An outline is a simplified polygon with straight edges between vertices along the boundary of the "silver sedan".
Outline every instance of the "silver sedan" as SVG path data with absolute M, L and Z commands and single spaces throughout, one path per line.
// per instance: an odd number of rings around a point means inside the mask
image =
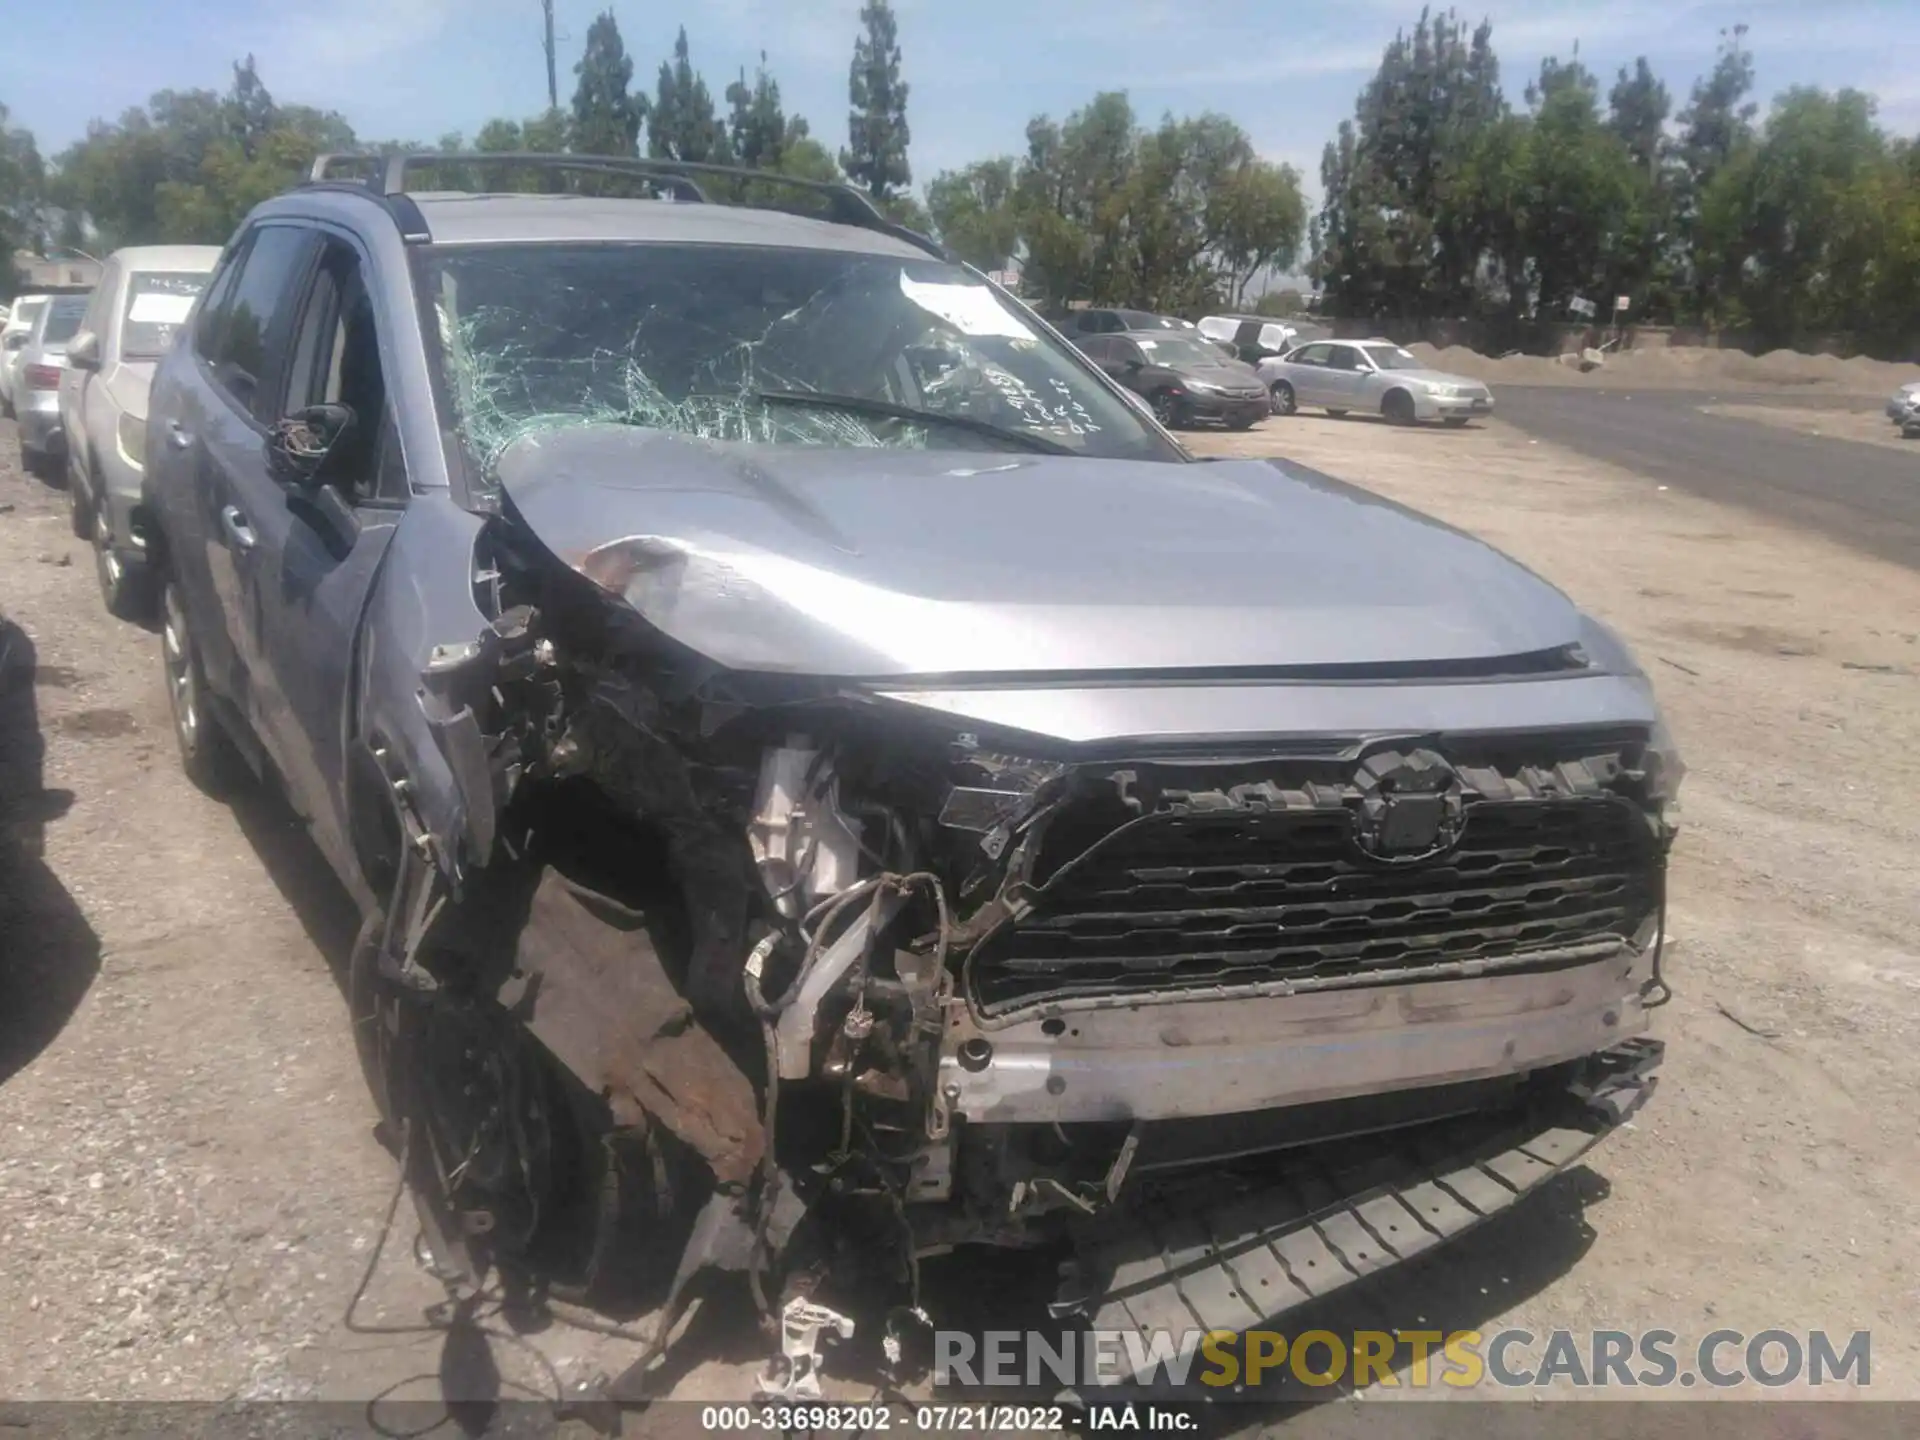
M 1456 427 L 1491 412 L 1494 399 L 1484 383 L 1431 369 L 1410 352 L 1386 340 L 1312 342 L 1258 364 L 1259 375 L 1268 386 L 1275 414 L 1291 414 L 1304 407 L 1318 407 L 1336 416 L 1355 411 L 1382 415 L 1392 422 L 1406 424 L 1435 419 Z
M 1913 381 L 1904 385 L 1891 396 L 1886 407 L 1886 414 L 1906 435 L 1920 429 L 1920 381 Z

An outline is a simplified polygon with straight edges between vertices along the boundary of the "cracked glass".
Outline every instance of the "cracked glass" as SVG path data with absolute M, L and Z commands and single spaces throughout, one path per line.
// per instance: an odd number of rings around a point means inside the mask
M 1087 457 L 1179 461 L 1180 453 L 1066 348 L 960 267 L 933 260 L 801 247 L 545 242 L 439 248 L 425 259 L 437 353 L 463 442 L 486 488 L 500 453 L 524 436 L 591 423 L 632 425 L 713 441 L 750 444 L 1045 452 Z

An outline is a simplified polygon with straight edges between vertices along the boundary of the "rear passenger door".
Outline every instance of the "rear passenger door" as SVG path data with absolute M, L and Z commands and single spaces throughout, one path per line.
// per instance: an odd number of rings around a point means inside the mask
M 317 261 L 308 271 L 287 330 L 286 360 L 264 413 L 278 419 L 314 405 L 346 405 L 355 420 L 310 482 L 298 482 L 261 470 L 248 472 L 235 497 L 253 538 L 248 562 L 241 575 L 247 664 L 260 714 L 260 735 L 297 809 L 313 826 L 316 839 L 336 867 L 352 867 L 343 771 L 355 646 L 373 580 L 411 492 L 385 377 L 390 365 L 373 291 L 371 259 L 346 234 L 327 230 L 319 233 Z

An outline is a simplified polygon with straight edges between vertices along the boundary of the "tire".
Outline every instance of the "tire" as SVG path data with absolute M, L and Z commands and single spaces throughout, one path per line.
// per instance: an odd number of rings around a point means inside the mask
M 44 458 L 28 448 L 22 441 L 18 449 L 20 467 L 24 474 L 32 478 L 44 479 Z
M 1403 390 L 1390 391 L 1382 400 L 1381 414 L 1391 423 L 1397 425 L 1410 425 L 1415 423 L 1416 415 L 1414 403 L 1410 394 Z
M 206 704 L 207 687 L 178 585 L 169 580 L 163 588 L 160 633 L 163 674 L 172 726 L 183 769 L 189 780 L 203 792 L 216 797 L 232 792 L 240 780 L 243 765 L 232 741 Z
M 1336 418 L 1343 418 L 1347 416 L 1349 412 L 1346 408 L 1336 408 L 1328 407 L 1325 412 L 1329 417 Z
M 67 484 L 70 526 L 75 537 L 81 539 L 91 539 L 94 521 L 86 490 L 70 456 L 67 467 Z
M 1185 424 L 1184 407 L 1178 399 L 1169 392 L 1161 391 L 1152 396 L 1150 402 L 1156 418 L 1164 426 L 1170 430 L 1184 428 Z
M 1298 402 L 1294 389 L 1289 382 L 1282 380 L 1274 383 L 1270 390 L 1271 400 L 1271 413 L 1275 415 L 1291 416 L 1298 413 Z
M 1465 427 L 1469 422 L 1469 417 L 1459 416 L 1442 417 L 1442 424 L 1447 428 L 1456 429 Z
M 128 566 L 114 550 L 107 512 L 96 508 L 93 512 L 91 539 L 97 580 L 101 591 L 103 603 L 109 614 L 118 619 L 137 622 L 150 618 L 153 607 L 150 577 L 144 566 Z

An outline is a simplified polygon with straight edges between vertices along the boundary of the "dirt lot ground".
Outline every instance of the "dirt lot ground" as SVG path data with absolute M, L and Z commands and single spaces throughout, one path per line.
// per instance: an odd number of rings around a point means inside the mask
M 1891 423 L 1881 405 L 1863 401 L 1828 407 L 1804 407 L 1787 405 L 1721 404 L 1705 406 L 1707 413 L 1786 430 L 1799 434 L 1857 441 L 1902 450 L 1920 459 L 1920 440 L 1903 438 L 1902 432 Z
M 1575 457 L 1498 424 L 1456 432 L 1304 417 L 1269 421 L 1246 436 L 1195 436 L 1196 450 L 1285 454 L 1452 522 L 1517 555 L 1623 630 L 1654 675 L 1692 767 L 1673 883 L 1667 1078 L 1650 1108 L 1591 1162 L 1440 1256 L 1371 1288 L 1347 1323 L 1557 1327 L 1873 1331 L 1873 1392 L 1920 1398 L 1919 1145 L 1920 956 L 1911 927 L 1920 903 L 1920 576 Z M 345 909 L 311 848 L 270 798 L 220 806 L 180 778 L 167 733 L 153 637 L 103 615 L 83 546 L 68 534 L 62 496 L 17 471 L 10 427 L 0 426 L 0 604 L 36 646 L 47 795 L 14 818 L 28 840 L 44 825 L 44 862 L 14 860 L 0 884 L 0 1398 L 368 1397 L 396 1383 L 429 1394 L 454 1348 L 437 1335 L 357 1335 L 341 1321 L 392 1192 L 331 970 L 347 942 Z M 568 1376 L 623 1362 L 633 1347 L 558 1327 L 494 1349 L 508 1382 L 550 1392 L 549 1363 Z M 678 1394 L 737 1400 L 760 1346 L 739 1315 L 700 1328 Z M 440 1292 L 404 1258 L 404 1227 L 363 1302 L 362 1319 L 415 1326 Z M 929 1304 L 978 1314 L 992 1288 L 953 1268 L 929 1275 Z
M 1436 368 L 1498 384 L 1731 391 L 1760 390 L 1800 391 L 1811 395 L 1852 394 L 1884 399 L 1901 385 L 1920 376 L 1914 365 L 1777 350 L 1756 356 L 1737 351 L 1698 347 L 1649 348 L 1606 353 L 1601 368 L 1586 373 L 1559 358 L 1518 355 L 1503 357 L 1483 355 L 1465 347 L 1440 347 L 1419 342 L 1407 348 Z

